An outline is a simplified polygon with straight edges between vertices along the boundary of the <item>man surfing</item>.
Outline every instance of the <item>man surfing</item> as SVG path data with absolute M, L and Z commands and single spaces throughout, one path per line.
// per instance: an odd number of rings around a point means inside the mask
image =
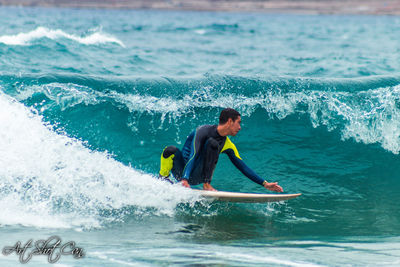
M 283 192 L 282 187 L 276 182 L 270 183 L 263 179 L 259 176 L 243 162 L 235 146 L 227 136 L 236 136 L 241 129 L 241 117 L 239 112 L 231 108 L 227 108 L 221 111 L 218 125 L 204 125 L 200 126 L 189 135 L 181 151 L 174 146 L 169 146 L 164 149 L 161 156 L 161 165 L 159 174 L 159 178 L 163 179 L 169 182 L 173 183 L 169 177 L 171 172 L 177 181 L 181 182 L 183 186 L 188 187 L 202 183 L 204 190 L 217 191 L 210 184 L 220 153 L 226 153 L 231 161 L 245 176 L 269 190 L 279 192 Z

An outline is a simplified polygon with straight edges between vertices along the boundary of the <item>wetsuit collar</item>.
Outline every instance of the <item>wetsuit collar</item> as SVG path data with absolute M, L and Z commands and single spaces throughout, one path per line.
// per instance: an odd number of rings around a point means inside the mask
M 217 134 L 217 136 L 221 137 L 225 137 L 221 135 L 218 131 L 218 125 L 215 125 L 215 130 Z

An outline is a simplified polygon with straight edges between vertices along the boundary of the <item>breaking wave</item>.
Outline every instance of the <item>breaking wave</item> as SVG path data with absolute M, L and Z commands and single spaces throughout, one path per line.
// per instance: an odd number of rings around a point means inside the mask
M 121 47 L 125 47 L 124 43 L 119 39 L 108 34 L 97 31 L 94 32 L 85 36 L 80 36 L 72 34 L 67 33 L 62 30 L 58 29 L 55 30 L 44 27 L 39 27 L 27 33 L 20 33 L 13 35 L 4 35 L 0 36 L 0 43 L 8 45 L 31 45 L 35 41 L 39 39 L 46 38 L 53 40 L 63 39 L 62 38 L 71 40 L 82 44 L 89 45 L 93 45 L 110 43 L 114 43 L 120 45 Z
M 192 203 L 199 198 L 194 193 L 179 186 L 173 186 L 157 180 L 153 176 L 134 169 L 115 160 L 108 153 L 89 150 L 82 142 L 54 131 L 51 126 L 43 122 L 41 116 L 0 92 L 0 207 L 2 211 L 0 217 L 0 225 L 12 225 L 17 224 L 29 226 L 65 228 L 82 227 L 87 228 L 98 227 L 109 221 L 117 221 L 130 214 L 139 216 L 147 213 L 154 214 L 173 215 L 176 207 L 179 203 Z

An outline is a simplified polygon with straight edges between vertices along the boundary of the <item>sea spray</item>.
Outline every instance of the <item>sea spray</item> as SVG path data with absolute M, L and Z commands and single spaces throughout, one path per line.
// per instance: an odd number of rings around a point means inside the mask
M 98 227 L 104 222 L 99 211 L 110 210 L 117 210 L 127 206 L 137 207 L 136 212 L 150 208 L 156 213 L 172 215 L 177 204 L 196 200 L 197 196 L 181 187 L 173 186 L 157 180 L 152 176 L 133 169 L 118 162 L 105 152 L 90 151 L 80 141 L 54 132 L 50 126 L 45 124 L 36 112 L 25 107 L 9 97 L 1 93 L 0 98 L 1 103 L 0 114 L 1 129 L 0 172 L 1 182 L 0 205 L 3 209 L 1 224 L 12 224 L 33 225 L 39 227 Z

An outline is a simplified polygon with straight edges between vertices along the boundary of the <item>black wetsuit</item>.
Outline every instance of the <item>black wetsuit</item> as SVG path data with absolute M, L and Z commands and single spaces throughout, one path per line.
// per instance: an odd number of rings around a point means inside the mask
M 194 185 L 202 183 L 211 183 L 212 175 L 218 160 L 220 153 L 226 153 L 234 165 L 245 175 L 250 179 L 259 184 L 262 185 L 265 180 L 260 177 L 243 162 L 235 146 L 228 137 L 219 135 L 217 129 L 217 125 L 204 125 L 199 127 L 189 135 L 181 151 L 174 146 L 170 146 L 164 149 L 162 157 L 166 159 L 170 157 L 173 158 L 173 165 L 171 170 L 175 178 L 179 181 L 182 179 L 187 179 L 190 185 Z

